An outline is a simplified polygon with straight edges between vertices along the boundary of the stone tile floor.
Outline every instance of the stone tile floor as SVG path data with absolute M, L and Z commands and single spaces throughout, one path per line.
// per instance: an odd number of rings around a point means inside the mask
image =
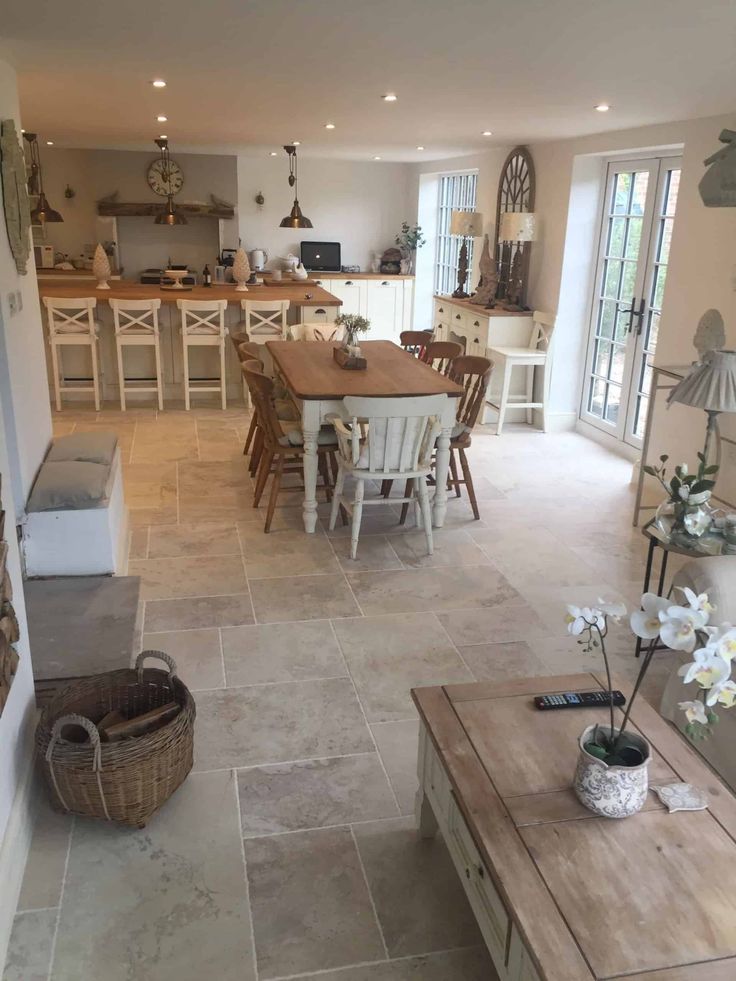
M 575 433 L 547 435 L 513 425 L 501 439 L 482 429 L 474 436 L 471 458 L 483 520 L 474 522 L 466 500 L 450 498 L 446 527 L 435 534 L 435 556 L 425 556 L 423 533 L 398 527 L 396 505 L 370 510 L 364 522 L 357 563 L 348 559 L 348 529 L 326 532 L 326 507 L 314 537 L 303 534 L 298 492 L 282 495 L 271 535 L 262 534 L 263 510 L 252 509 L 252 487 L 241 452 L 248 421 L 242 409 L 65 411 L 54 418 L 57 434 L 98 427 L 115 429 L 120 436 L 132 526 L 129 572 L 143 578 L 143 646 L 165 649 L 177 660 L 181 676 L 195 692 L 198 709 L 195 771 L 144 831 L 131 831 L 41 810 L 3 981 L 197 981 L 206 976 L 232 981 L 320 978 L 324 981 L 487 981 L 494 974 L 442 840 L 420 842 L 411 829 L 418 723 L 409 695 L 411 686 L 576 671 L 601 665 L 566 636 L 562 620 L 565 603 L 618 597 L 636 603 L 643 573 L 644 540 L 632 526 L 631 464 Z M 631 640 L 623 627 L 611 642 L 616 668 L 629 676 L 634 669 Z M 653 670 L 647 693 L 656 698 L 666 673 L 665 664 Z

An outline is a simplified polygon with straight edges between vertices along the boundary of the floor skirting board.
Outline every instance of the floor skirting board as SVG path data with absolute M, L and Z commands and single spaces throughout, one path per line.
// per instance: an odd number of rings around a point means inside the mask
M 3 885 L 0 889 L 0 977 L 3 974 L 9 940 L 22 883 L 24 871 L 31 841 L 36 813 L 36 800 L 37 786 L 34 777 L 34 757 L 31 751 L 26 762 L 25 772 L 18 786 L 0 849 L 0 881 Z

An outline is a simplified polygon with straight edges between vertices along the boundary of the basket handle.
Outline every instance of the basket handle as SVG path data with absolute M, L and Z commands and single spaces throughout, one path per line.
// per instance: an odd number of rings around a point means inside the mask
M 169 667 L 169 680 L 177 675 L 177 666 L 173 658 L 163 651 L 153 650 L 146 650 L 139 653 L 135 662 L 135 669 L 138 674 L 138 680 L 142 683 L 143 675 L 143 662 L 148 658 L 156 658 L 164 662 Z
M 71 714 L 59 717 L 54 723 L 45 756 L 56 792 L 59 800 L 66 811 L 70 810 L 60 790 L 56 776 L 53 758 L 53 751 L 56 744 L 61 737 L 62 730 L 69 725 L 76 725 L 82 727 L 89 736 L 93 751 L 93 771 L 96 775 L 101 800 L 106 819 L 110 820 L 100 775 L 102 767 L 101 758 L 101 745 L 99 732 L 95 724 L 85 717 L 77 714 Z

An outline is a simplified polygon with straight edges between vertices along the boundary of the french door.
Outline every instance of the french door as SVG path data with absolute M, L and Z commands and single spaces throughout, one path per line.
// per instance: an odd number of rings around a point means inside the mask
M 608 166 L 581 413 L 583 420 L 634 446 L 641 446 L 648 411 L 652 369 L 658 334 L 680 178 L 681 160 L 678 156 L 653 159 L 611 162 Z

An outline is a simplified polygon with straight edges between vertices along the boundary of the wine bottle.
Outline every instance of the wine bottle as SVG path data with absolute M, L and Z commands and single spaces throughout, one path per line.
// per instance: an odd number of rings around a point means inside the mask
M 203 271 L 203 287 L 211 287 L 212 283 L 212 279 L 208 264 L 206 264 Z

